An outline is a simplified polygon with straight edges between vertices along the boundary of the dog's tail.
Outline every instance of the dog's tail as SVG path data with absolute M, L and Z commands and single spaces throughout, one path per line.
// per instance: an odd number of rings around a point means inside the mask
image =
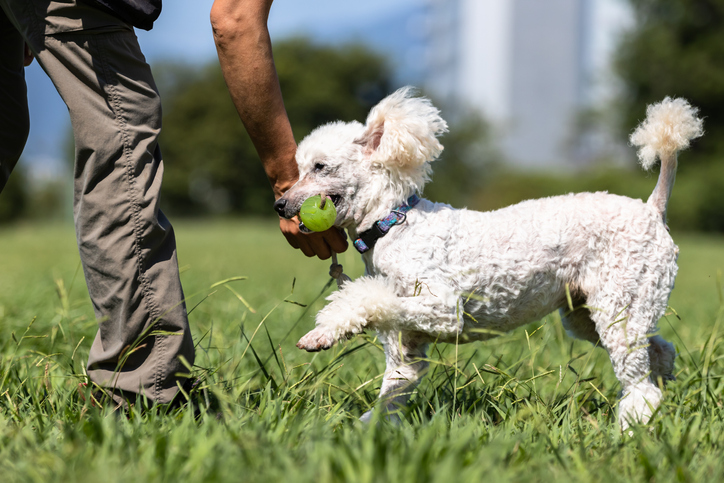
M 658 210 L 665 223 L 666 217 L 666 208 L 675 180 L 677 165 L 677 152 L 684 149 L 688 148 L 691 140 L 703 135 L 703 120 L 697 117 L 698 110 L 690 105 L 685 99 L 679 98 L 672 99 L 667 96 L 662 102 L 648 106 L 646 118 L 631 135 L 630 140 L 632 145 L 639 146 L 638 157 L 643 168 L 647 170 L 652 169 L 658 156 L 661 162 L 661 166 L 659 178 L 655 188 L 647 202 Z

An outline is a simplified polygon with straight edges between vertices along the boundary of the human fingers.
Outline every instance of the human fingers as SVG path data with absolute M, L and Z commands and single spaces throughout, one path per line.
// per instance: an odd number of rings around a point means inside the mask
M 280 218 L 280 229 L 285 237 L 287 241 L 293 248 L 298 249 L 300 248 L 297 237 L 295 231 L 298 231 L 298 221 Z
M 324 256 L 324 247 L 318 247 L 316 243 L 311 243 L 310 238 L 299 230 L 299 221 L 296 217 L 291 219 L 286 219 L 280 218 L 280 228 L 287 241 L 292 247 L 300 250 L 308 257 L 313 257 L 317 255 L 317 251 L 321 251 Z
M 29 66 L 32 62 L 34 58 L 34 55 L 31 50 L 28 44 L 26 42 L 24 45 L 24 65 L 25 67 Z
M 307 234 L 301 233 L 302 243 L 306 242 L 312 254 L 311 256 L 316 256 L 322 260 L 330 259 L 333 251 L 321 233 L 315 233 Z
M 334 253 L 341 253 L 347 250 L 348 246 L 347 238 L 344 231 L 336 227 L 333 227 L 328 230 L 322 233 L 323 236 L 326 242 Z
M 343 232 L 335 228 L 319 233 L 308 233 L 302 232 L 299 228 L 299 222 L 296 217 L 289 220 L 281 219 L 280 226 L 289 244 L 293 247 L 299 249 L 308 257 L 312 257 L 316 256 L 323 260 L 330 258 L 333 252 L 341 253 L 347 249 L 346 237 Z

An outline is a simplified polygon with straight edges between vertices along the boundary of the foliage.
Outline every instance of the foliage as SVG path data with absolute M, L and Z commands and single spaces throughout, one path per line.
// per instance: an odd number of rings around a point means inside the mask
M 355 419 L 375 401 L 385 360 L 374 334 L 367 334 L 315 356 L 295 349 L 293 342 L 313 325 L 312 315 L 321 307 L 327 281 L 327 263 L 306 259 L 286 246 L 273 222 L 217 222 L 176 224 L 184 283 L 197 351 L 196 372 L 204 381 L 199 396 L 218 397 L 221 419 L 203 406 L 199 422 L 190 409 L 165 413 L 136 409 L 127 417 L 83 403 L 76 390 L 96 327 L 79 270 L 72 227 L 28 226 L 0 233 L 0 251 L 8 259 L 0 275 L 0 467 L 4 481 L 249 481 L 462 481 L 716 481 L 723 475 L 724 413 L 722 404 L 724 359 L 721 271 L 724 265 L 721 237 L 676 237 L 681 248 L 679 277 L 670 303 L 674 309 L 660 323 L 662 335 L 677 346 L 676 380 L 665 387 L 666 400 L 648 428 L 636 428 L 632 437 L 619 434 L 614 418 L 618 387 L 604 351 L 566 337 L 556 315 L 485 343 L 435 346 L 430 354 L 431 368 L 397 426 L 381 420 L 369 425 L 358 424 Z M 355 277 L 363 270 L 357 254 L 340 254 L 347 273 Z M 211 284 L 235 275 L 248 275 L 250 280 L 215 287 Z
M 67 218 L 72 215 L 72 198 L 69 174 L 67 178 L 40 180 L 30 183 L 22 161 L 16 166 L 6 186 L 0 195 L 0 225 L 29 219 L 38 220 L 45 220 Z
M 622 105 L 625 114 L 624 133 L 630 133 L 643 116 L 647 104 L 659 101 L 666 96 L 680 96 L 686 98 L 695 106 L 699 107 L 705 119 L 705 136 L 694 143 L 694 155 L 721 157 L 724 152 L 724 64 L 721 60 L 724 56 L 724 0 L 630 0 L 635 12 L 637 25 L 624 39 L 618 50 L 617 69 L 627 89 L 627 94 Z
M 28 200 L 27 186 L 24 174 L 20 167 L 16 167 L 7 182 L 0 195 L 0 224 L 19 219 L 22 216 Z
M 165 211 L 181 214 L 223 213 L 232 212 L 247 214 L 270 215 L 271 192 L 259 160 L 231 102 L 218 67 L 215 63 L 199 71 L 188 67 L 164 64 L 157 66 L 154 71 L 164 98 L 164 128 L 160 139 L 166 166 L 163 193 Z M 292 39 L 275 44 L 275 61 L 288 115 L 298 141 L 318 126 L 335 120 L 364 122 L 369 110 L 393 89 L 390 69 L 383 57 L 359 45 L 336 47 L 314 45 L 305 39 Z M 479 115 L 468 112 L 451 125 L 450 132 L 441 139 L 446 147 L 441 162 L 436 163 L 434 181 L 425 193 L 433 199 L 458 204 L 466 204 L 484 177 L 484 170 L 495 156 L 490 147 L 487 125 Z
M 657 169 L 648 174 L 637 168 L 595 166 L 587 170 L 566 172 L 530 173 L 491 168 L 476 193 L 470 197 L 467 206 L 479 210 L 495 210 L 525 200 L 570 193 L 606 191 L 610 193 L 641 199 L 646 201 L 654 189 L 658 175 Z M 693 166 L 687 166 L 689 153 L 683 153 L 678 177 L 667 209 L 667 223 L 673 231 L 695 231 L 724 232 L 724 162 L 701 160 Z
M 164 99 L 164 128 L 160 139 L 166 167 L 163 193 L 165 209 L 170 212 L 189 214 L 234 212 L 248 214 L 274 214 L 270 208 L 273 198 L 265 175 L 252 144 L 241 123 L 231 101 L 218 65 L 215 61 L 204 69 L 160 66 L 156 69 Z M 359 45 L 347 45 L 340 47 L 319 46 L 303 39 L 289 39 L 274 45 L 275 63 L 291 124 L 298 141 L 318 125 L 337 120 L 364 120 L 369 109 L 391 90 L 391 72 L 383 58 Z
M 490 129 L 484 119 L 477 112 L 469 112 L 459 116 L 455 116 L 449 127 L 449 132 L 440 139 L 445 148 L 440 158 L 432 164 L 434 173 L 431 182 L 425 188 L 424 195 L 431 200 L 450 204 L 457 207 L 471 206 L 478 192 L 494 178 L 500 154 L 493 148 L 494 144 L 490 138 Z M 445 105 L 441 109 L 442 116 L 447 118 Z

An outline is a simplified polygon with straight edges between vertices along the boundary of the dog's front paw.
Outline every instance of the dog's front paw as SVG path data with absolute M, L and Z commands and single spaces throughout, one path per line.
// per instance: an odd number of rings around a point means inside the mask
M 336 341 L 334 337 L 327 331 L 320 327 L 317 327 L 301 338 L 297 344 L 296 344 L 298 348 L 311 352 L 315 352 L 331 348 Z

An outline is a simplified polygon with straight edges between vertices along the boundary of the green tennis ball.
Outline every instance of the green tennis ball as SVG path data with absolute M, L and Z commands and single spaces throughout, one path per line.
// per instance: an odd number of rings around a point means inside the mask
M 337 216 L 336 208 L 331 199 L 327 198 L 323 208 L 320 208 L 321 200 L 321 196 L 317 195 L 309 198 L 304 201 L 300 209 L 299 216 L 304 225 L 312 231 L 317 232 L 325 231 L 333 226 Z

